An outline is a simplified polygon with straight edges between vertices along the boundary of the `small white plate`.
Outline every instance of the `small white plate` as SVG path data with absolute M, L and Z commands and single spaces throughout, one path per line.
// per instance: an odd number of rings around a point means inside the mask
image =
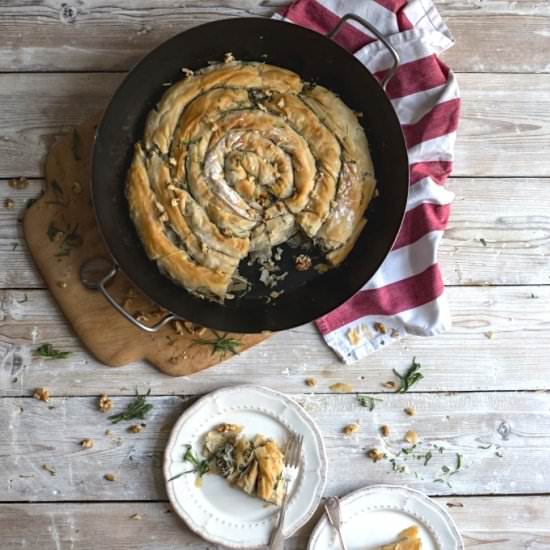
M 387 485 L 375 485 L 351 493 L 340 500 L 341 504 L 343 524 L 342 531 L 348 550 L 370 550 L 395 541 L 400 531 L 415 524 L 419 527 L 423 550 L 463 550 L 464 546 L 459 533 L 452 519 L 444 508 L 422 493 L 403 486 Z M 315 528 L 310 538 L 308 550 L 340 550 L 336 532 L 332 529 L 325 514 Z
M 261 434 L 273 439 L 283 447 L 290 432 L 295 432 L 304 436 L 302 463 L 297 479 L 290 489 L 291 499 L 288 505 L 284 531 L 286 536 L 290 536 L 310 519 L 318 506 L 326 483 L 327 471 L 326 453 L 321 435 L 312 418 L 295 402 L 286 395 L 267 388 L 249 385 L 243 385 L 221 389 L 203 397 L 184 412 L 175 425 L 169 439 L 164 458 L 164 475 L 167 480 L 182 472 L 190 469 L 190 464 L 183 462 L 184 445 L 191 444 L 195 455 L 201 456 L 202 436 L 219 423 L 233 423 L 243 426 L 245 435 L 250 436 Z M 205 474 L 201 487 L 196 487 L 196 474 L 188 474 L 171 481 L 166 481 L 167 492 L 173 508 L 194 532 L 212 542 L 234 548 L 254 548 L 268 543 L 278 509 L 231 486 L 221 476 Z

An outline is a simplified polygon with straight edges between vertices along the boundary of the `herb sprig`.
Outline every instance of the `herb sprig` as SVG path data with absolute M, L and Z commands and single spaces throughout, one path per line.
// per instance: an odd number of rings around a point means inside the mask
M 408 391 L 412 386 L 424 378 L 423 374 L 420 371 L 421 365 L 416 362 L 416 357 L 414 357 L 411 365 L 407 371 L 403 375 L 393 369 L 394 374 L 399 378 L 400 382 L 400 387 L 395 391 L 398 393 L 404 393 Z
M 185 447 L 185 451 L 183 457 L 183 461 L 191 463 L 194 467 L 190 470 L 185 471 L 178 474 L 169 479 L 168 481 L 174 480 L 184 475 L 191 473 L 197 473 L 200 478 L 207 473 L 210 469 L 210 465 L 208 460 L 200 460 L 196 458 L 192 451 L 192 445 L 186 443 Z
M 235 355 L 238 353 L 238 349 L 242 344 L 242 342 L 232 337 L 228 337 L 227 333 L 223 335 L 220 335 L 214 331 L 215 338 L 210 339 L 198 338 L 193 340 L 193 344 L 211 346 L 212 348 L 212 355 L 216 353 L 220 353 L 224 355 L 229 352 Z
M 64 359 L 70 356 L 72 352 L 66 351 L 62 351 L 55 349 L 51 343 L 44 343 L 35 350 L 35 355 L 48 359 Z
M 153 408 L 153 404 L 146 402 L 146 397 L 150 395 L 151 389 L 149 389 L 147 393 L 142 395 L 137 394 L 134 400 L 130 402 L 124 412 L 114 415 L 109 416 L 108 419 L 114 424 L 115 424 L 121 421 L 127 421 L 135 419 L 144 419 L 146 414 Z
M 384 400 L 368 395 L 364 394 L 360 394 L 357 397 L 358 404 L 364 407 L 368 408 L 369 412 L 371 412 L 374 410 L 376 402 L 381 402 Z

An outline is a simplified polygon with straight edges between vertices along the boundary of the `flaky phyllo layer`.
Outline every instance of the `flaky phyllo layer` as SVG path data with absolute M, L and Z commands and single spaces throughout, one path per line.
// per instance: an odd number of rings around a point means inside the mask
M 219 474 L 246 493 L 275 504 L 281 504 L 284 493 L 284 484 L 282 477 L 284 466 L 284 456 L 276 442 L 257 434 L 253 439 L 249 439 L 242 435 L 240 426 L 232 424 L 221 424 L 205 435 L 203 453 L 210 466 L 210 471 Z
M 350 251 L 365 223 L 364 214 L 375 188 L 374 173 L 366 136 L 354 113 L 332 92 L 321 86 L 306 84 L 293 72 L 271 65 L 230 60 L 198 71 L 170 87 L 148 117 L 142 142 L 137 144 L 127 180 L 127 194 L 130 212 L 147 254 L 168 276 L 191 292 L 220 300 L 225 299 L 237 273 L 239 262 L 253 252 L 263 252 L 283 243 L 299 231 L 312 240 L 326 253 L 326 261 L 333 266 L 339 265 Z

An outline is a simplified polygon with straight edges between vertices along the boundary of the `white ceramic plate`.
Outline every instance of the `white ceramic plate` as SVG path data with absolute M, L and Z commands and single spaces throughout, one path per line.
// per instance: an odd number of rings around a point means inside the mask
M 400 531 L 415 524 L 419 527 L 423 550 L 463 550 L 464 546 L 459 533 L 452 519 L 446 511 L 434 501 L 422 493 L 403 486 L 385 485 L 375 485 L 353 492 L 341 499 L 344 539 L 349 550 L 370 550 L 395 541 Z M 325 514 L 315 528 L 309 541 L 308 550 L 340 550 L 335 531 L 331 528 Z
M 199 400 L 183 413 L 173 428 L 165 453 L 164 462 L 165 481 L 190 468 L 189 463 L 183 463 L 184 446 L 191 443 L 195 455 L 201 456 L 201 443 L 203 435 L 215 426 L 224 422 L 242 425 L 246 436 L 261 434 L 274 439 L 283 448 L 290 431 L 303 435 L 303 460 L 297 480 L 290 489 L 291 499 L 288 506 L 285 524 L 285 535 L 289 536 L 306 523 L 319 505 L 326 482 L 327 472 L 327 458 L 321 434 L 311 417 L 295 402 L 286 395 L 264 387 L 245 385 L 222 389 L 207 395 Z M 208 474 L 203 477 L 202 487 L 196 487 L 196 474 L 188 474 L 171 481 L 166 481 L 167 493 L 174 509 L 193 531 L 209 541 L 234 548 L 252 548 L 267 544 L 277 512 L 277 508 L 232 487 L 221 476 Z

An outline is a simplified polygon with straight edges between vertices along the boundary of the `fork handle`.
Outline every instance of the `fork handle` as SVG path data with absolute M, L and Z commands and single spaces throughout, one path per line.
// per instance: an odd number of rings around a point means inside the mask
M 284 520 L 285 518 L 287 505 L 289 497 L 288 486 L 289 484 L 287 480 L 286 484 L 285 493 L 281 507 L 277 524 L 275 528 L 272 532 L 269 543 L 269 550 L 284 550 L 285 540 L 283 533 Z

